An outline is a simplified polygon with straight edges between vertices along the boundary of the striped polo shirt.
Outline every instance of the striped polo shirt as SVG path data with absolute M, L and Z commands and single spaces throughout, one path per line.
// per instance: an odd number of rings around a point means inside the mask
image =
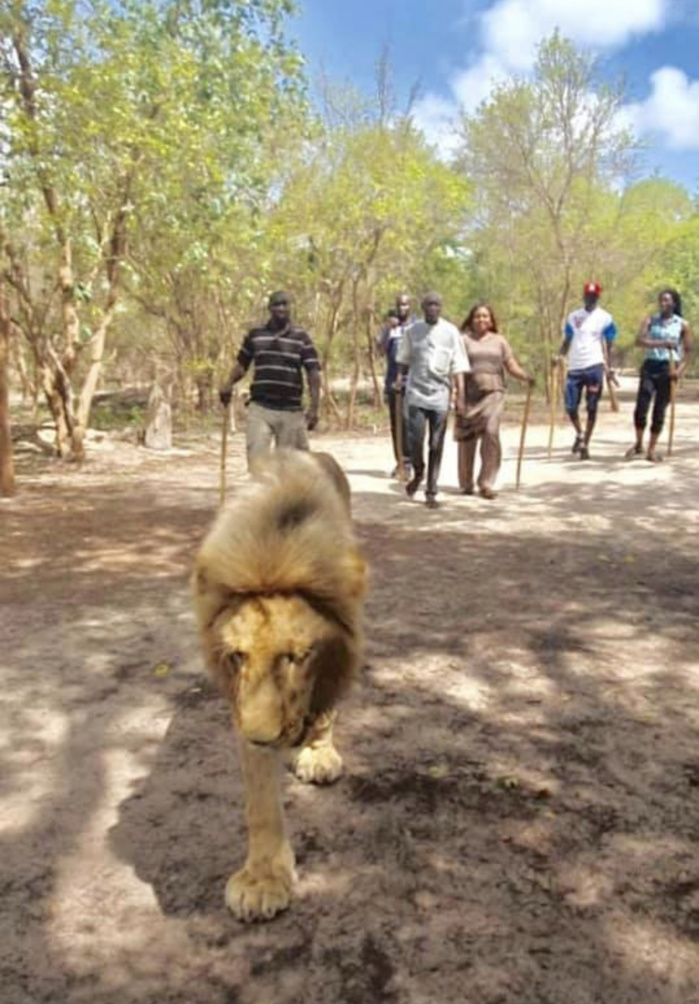
M 302 409 L 303 384 L 302 368 L 309 372 L 320 368 L 318 355 L 309 334 L 298 328 L 290 327 L 280 330 L 266 326 L 250 330 L 244 340 L 237 358 L 238 363 L 246 370 L 254 362 L 254 374 L 251 387 L 251 400 L 261 406 L 275 410 L 298 411 Z

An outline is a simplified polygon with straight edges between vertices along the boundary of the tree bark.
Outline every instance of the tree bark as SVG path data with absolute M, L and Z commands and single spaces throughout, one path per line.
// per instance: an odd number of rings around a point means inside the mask
M 346 429 L 353 428 L 360 368 L 359 325 L 359 314 L 358 291 L 359 280 L 355 278 L 352 283 L 352 332 L 353 366 L 346 416 Z
M 4 286 L 0 286 L 0 496 L 8 497 L 14 495 L 15 491 L 14 462 L 10 423 L 9 392 L 10 323 L 10 316 L 7 296 Z
M 377 372 L 376 361 L 376 356 L 375 333 L 376 328 L 375 307 L 375 289 L 372 284 L 369 295 L 369 301 L 366 313 L 366 325 L 368 356 L 373 389 L 373 405 L 374 409 L 380 409 L 382 401 L 382 391 Z

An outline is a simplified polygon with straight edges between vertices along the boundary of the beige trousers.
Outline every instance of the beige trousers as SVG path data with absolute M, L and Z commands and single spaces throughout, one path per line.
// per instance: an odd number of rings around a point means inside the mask
M 247 448 L 248 468 L 252 466 L 254 459 L 269 452 L 274 442 L 275 447 L 309 450 L 309 445 L 304 411 L 286 411 L 269 409 L 253 402 L 249 406 L 247 410 L 246 442 Z
M 499 414 L 495 422 L 488 422 L 485 430 L 481 436 L 475 436 L 458 442 L 458 474 L 459 484 L 462 490 L 473 490 L 474 484 L 474 470 L 476 454 L 479 438 L 481 442 L 481 466 L 478 479 L 478 487 L 482 489 L 493 489 L 501 464 L 502 453 L 499 432 Z

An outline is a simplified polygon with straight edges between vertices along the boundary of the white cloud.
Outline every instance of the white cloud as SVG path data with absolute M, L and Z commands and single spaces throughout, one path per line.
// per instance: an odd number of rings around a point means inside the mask
M 657 31 L 663 27 L 668 14 L 669 0 L 501 0 L 484 12 L 481 18 L 482 47 L 511 70 L 527 71 L 533 63 L 537 44 L 557 28 L 566 36 L 578 43 L 599 49 L 619 47 L 627 43 L 633 35 Z
M 624 116 L 635 131 L 642 134 L 652 133 L 660 134 L 669 147 L 675 149 L 699 149 L 699 80 L 690 80 L 682 70 L 668 65 L 651 74 L 651 93 L 643 102 L 627 105 L 624 110 Z
M 494 84 L 514 73 L 526 73 L 533 67 L 537 45 L 557 28 L 576 43 L 597 49 L 621 47 L 634 36 L 661 30 L 667 21 L 672 0 L 498 0 L 479 15 L 477 21 L 477 44 L 473 57 L 466 66 L 452 74 L 449 83 L 451 96 L 447 100 L 429 92 L 415 107 L 414 120 L 442 153 L 450 153 L 456 145 L 449 123 L 454 120 L 460 107 L 471 113 L 489 95 Z
M 459 110 L 455 102 L 432 94 L 428 94 L 416 102 L 411 113 L 414 124 L 421 130 L 430 143 L 436 147 L 439 155 L 446 160 L 455 150 L 458 145 L 458 138 L 455 132 L 454 123 Z
M 490 54 L 486 53 L 469 67 L 456 73 L 451 79 L 450 86 L 456 103 L 467 112 L 473 112 L 487 98 L 494 86 L 508 77 L 508 69 L 498 58 Z

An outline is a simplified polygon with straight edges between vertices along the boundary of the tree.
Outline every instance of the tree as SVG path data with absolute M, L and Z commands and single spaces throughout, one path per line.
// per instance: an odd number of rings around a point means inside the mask
M 10 496 L 14 494 L 15 487 L 13 453 L 10 422 L 9 397 L 9 369 L 11 325 L 8 299 L 5 288 L 4 283 L 0 283 L 0 496 Z
M 217 0 L 202 5 L 194 0 L 84 0 L 15 0 L 0 16 L 0 51 L 9 115 L 0 243 L 4 258 L 3 274 L 14 290 L 16 321 L 34 352 L 47 400 L 56 422 L 58 454 L 80 458 L 92 400 L 100 377 L 108 334 L 120 306 L 127 255 L 143 221 L 167 214 L 167 197 L 176 181 L 188 174 L 191 190 L 205 200 L 216 185 L 240 199 L 252 183 L 249 153 L 269 121 L 271 107 L 297 85 L 299 60 L 283 41 L 282 20 L 291 8 L 287 0 Z
M 339 357 L 351 368 L 350 388 L 345 423 L 352 425 L 359 378 L 366 362 L 373 377 L 376 397 L 381 398 L 373 362 L 374 337 L 378 328 L 377 302 L 391 302 L 401 287 L 418 280 L 424 291 L 421 265 L 445 252 L 461 232 L 472 200 L 469 184 L 440 162 L 404 116 L 387 124 L 362 120 L 348 125 L 346 114 L 338 127 L 324 127 L 311 150 L 305 150 L 290 173 L 277 206 L 268 220 L 270 241 L 281 249 L 273 266 L 279 276 L 293 272 L 302 291 L 303 307 L 320 333 L 326 406 L 339 417 L 339 411 L 330 387 L 334 364 Z M 296 235 L 291 241 L 283 235 Z
M 607 235 L 593 225 L 595 201 L 600 189 L 618 186 L 631 167 L 635 145 L 633 137 L 618 125 L 618 115 L 623 99 L 623 87 L 601 83 L 595 58 L 574 48 L 573 44 L 556 33 L 541 44 L 531 80 L 514 79 L 501 84 L 473 115 L 461 117 L 461 145 L 456 162 L 476 189 L 478 211 L 474 220 L 473 243 L 482 270 L 491 270 L 499 276 L 501 289 L 516 292 L 530 305 L 523 323 L 536 323 L 548 358 L 558 339 L 573 291 L 586 275 Z

